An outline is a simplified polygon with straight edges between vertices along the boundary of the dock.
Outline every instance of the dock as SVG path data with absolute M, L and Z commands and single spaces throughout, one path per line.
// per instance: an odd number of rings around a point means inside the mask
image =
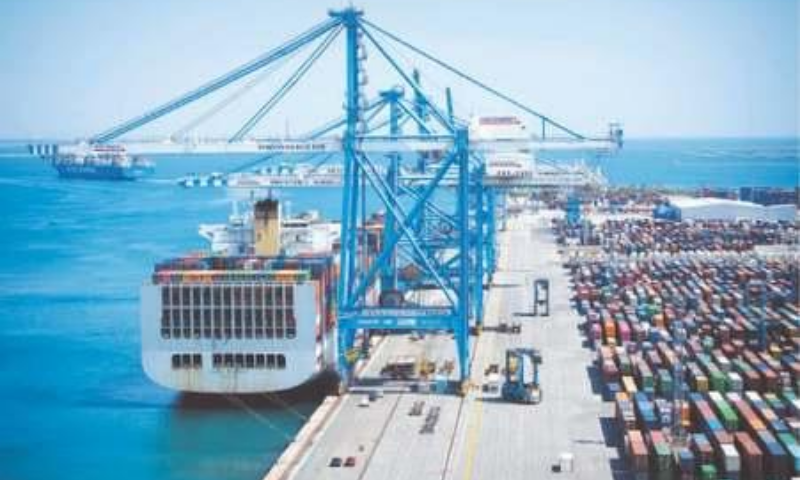
M 508 219 L 506 229 L 499 234 L 499 267 L 487 296 L 484 331 L 472 339 L 472 386 L 465 396 L 416 391 L 405 384 L 381 382 L 379 372 L 389 357 L 423 355 L 429 359 L 453 358 L 454 344 L 449 335 L 427 335 L 421 339 L 407 335 L 393 335 L 385 339 L 359 375 L 359 386 L 341 397 L 334 413 L 326 412 L 324 423 L 316 427 L 316 434 L 282 457 L 279 472 L 274 469 L 264 478 L 300 480 L 326 478 L 359 479 L 517 479 L 544 478 L 609 479 L 621 466 L 612 431 L 612 405 L 601 401 L 597 377 L 591 367 L 593 353 L 585 347 L 579 329 L 580 316 L 571 308 L 568 277 L 549 227 L 550 216 L 546 213 L 527 213 Z M 544 399 L 537 405 L 506 403 L 495 393 L 486 393 L 479 387 L 485 382 L 484 370 L 490 363 L 503 364 L 506 347 L 538 347 L 544 356 L 540 371 Z M 551 293 L 550 316 L 532 316 L 532 279 L 549 278 Z M 523 324 L 520 335 L 497 331 L 499 322 L 517 322 Z M 355 457 L 355 466 L 329 467 L 332 458 Z M 573 465 L 562 472 L 555 468 L 563 454 L 571 455 Z M 368 391 L 379 388 L 383 395 L 364 405 Z M 414 404 L 424 402 L 421 415 L 409 415 Z M 426 420 L 434 424 L 433 433 L 421 432 Z

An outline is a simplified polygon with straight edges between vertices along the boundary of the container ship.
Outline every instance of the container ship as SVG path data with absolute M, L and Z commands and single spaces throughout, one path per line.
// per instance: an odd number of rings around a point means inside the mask
M 38 155 L 49 162 L 61 178 L 97 180 L 130 181 L 151 175 L 154 171 L 154 162 L 137 156 L 129 156 L 121 146 L 97 145 L 83 151 L 72 153 L 60 153 L 56 146 L 31 146 L 31 153 Z
M 316 214 L 282 219 L 278 200 L 269 199 L 255 202 L 252 213 L 232 215 L 227 225 L 201 225 L 199 233 L 211 243 L 211 253 L 167 260 L 156 265 L 151 280 L 141 288 L 142 363 L 147 376 L 164 387 L 185 392 L 216 394 L 241 394 L 286 391 L 302 386 L 335 367 L 335 341 L 336 323 L 335 294 L 338 266 L 339 223 L 321 221 Z M 378 240 L 372 231 L 370 244 Z

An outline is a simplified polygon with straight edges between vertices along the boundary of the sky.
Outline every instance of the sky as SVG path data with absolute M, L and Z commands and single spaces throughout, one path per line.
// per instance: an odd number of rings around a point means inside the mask
M 627 137 L 675 137 L 800 136 L 800 101 L 798 79 L 800 14 L 797 0 L 363 0 L 356 2 L 370 20 L 531 107 L 584 134 L 603 133 L 611 120 L 624 123 Z M 326 18 L 328 8 L 343 7 L 342 0 L 69 0 L 0 0 L 0 138 L 84 138 L 142 113 L 253 58 Z M 344 92 L 341 39 L 257 131 L 266 134 L 298 132 L 340 115 Z M 425 87 L 440 99 L 446 85 L 453 88 L 457 111 L 463 114 L 514 114 L 519 112 L 396 48 L 391 48 L 404 67 L 420 67 Z M 197 128 L 198 135 L 227 135 L 253 113 L 303 57 L 298 56 L 269 76 L 222 113 Z M 139 135 L 169 135 L 228 95 L 223 93 L 143 130 Z M 398 82 L 374 49 L 368 50 L 369 94 Z

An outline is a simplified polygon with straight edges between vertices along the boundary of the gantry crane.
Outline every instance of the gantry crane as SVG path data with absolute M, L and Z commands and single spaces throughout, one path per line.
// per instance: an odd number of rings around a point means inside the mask
M 250 165 L 274 157 L 335 158 L 343 163 L 340 266 L 337 292 L 338 326 L 338 370 L 346 380 L 358 353 L 354 345 L 357 331 L 386 330 L 445 330 L 454 334 L 461 381 L 469 378 L 469 326 L 482 324 L 484 285 L 495 269 L 495 239 L 496 187 L 484 184 L 486 155 L 498 152 L 530 152 L 553 149 L 614 150 L 621 144 L 621 132 L 614 130 L 605 137 L 589 137 L 572 130 L 366 19 L 362 10 L 352 7 L 330 11 L 327 19 L 255 59 L 171 101 L 83 141 L 70 144 L 33 146 L 34 151 L 44 156 L 85 152 L 113 145 L 133 155 L 190 154 L 259 155 Z M 306 134 L 290 138 L 264 138 L 253 135 L 254 131 L 342 35 L 344 40 L 345 113 Z M 127 139 L 128 134 L 221 90 L 237 87 L 232 98 L 247 90 L 277 62 L 311 51 L 272 95 L 228 138 L 199 140 L 186 133 L 227 106 L 227 98 L 174 135 L 160 141 Z M 421 72 L 403 65 L 390 51 L 389 45 L 464 81 L 540 123 L 537 133 L 525 138 L 471 138 L 468 124 L 454 109 L 451 91 L 446 89 L 444 105 L 423 88 Z M 399 85 L 369 95 L 366 70 L 368 45 L 389 66 Z M 385 213 L 383 233 L 373 259 L 365 255 L 366 230 L 371 228 L 368 217 L 368 200 L 374 198 Z M 412 300 L 409 291 L 424 291 L 429 295 Z

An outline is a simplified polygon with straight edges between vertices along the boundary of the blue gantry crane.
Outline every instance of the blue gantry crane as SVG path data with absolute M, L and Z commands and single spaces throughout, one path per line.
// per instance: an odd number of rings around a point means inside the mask
M 501 186 L 486 184 L 486 154 L 513 151 L 531 152 L 552 148 L 615 150 L 621 143 L 621 130 L 612 129 L 607 137 L 587 137 L 542 114 L 365 18 L 363 10 L 352 7 L 330 11 L 327 19 L 255 59 L 179 97 L 90 138 L 89 142 L 37 146 L 35 150 L 46 156 L 89 151 L 113 144 L 132 154 L 217 154 L 258 156 L 241 168 L 249 168 L 265 160 L 300 155 L 307 159 L 339 159 L 343 163 L 340 265 L 337 295 L 338 323 L 338 371 L 346 381 L 361 350 L 356 345 L 357 332 L 412 330 L 453 332 L 461 381 L 469 379 L 469 330 L 482 325 L 484 288 L 495 270 L 496 215 L 502 201 Z M 344 114 L 303 135 L 291 138 L 262 138 L 253 133 L 343 35 L 344 41 Z M 400 50 L 465 82 L 539 123 L 536 133 L 524 138 L 470 138 L 469 122 L 458 116 L 449 87 L 441 100 L 425 89 L 421 72 L 391 54 Z M 215 115 L 269 74 L 277 63 L 307 53 L 297 67 L 233 134 L 223 139 L 193 140 L 186 132 Z M 221 90 L 238 89 L 165 141 L 126 140 L 124 136 Z M 367 73 L 368 47 L 393 74 L 398 85 L 369 94 Z M 385 215 L 382 236 L 372 255 L 366 255 L 366 231 L 371 228 L 368 202 L 377 202 Z

